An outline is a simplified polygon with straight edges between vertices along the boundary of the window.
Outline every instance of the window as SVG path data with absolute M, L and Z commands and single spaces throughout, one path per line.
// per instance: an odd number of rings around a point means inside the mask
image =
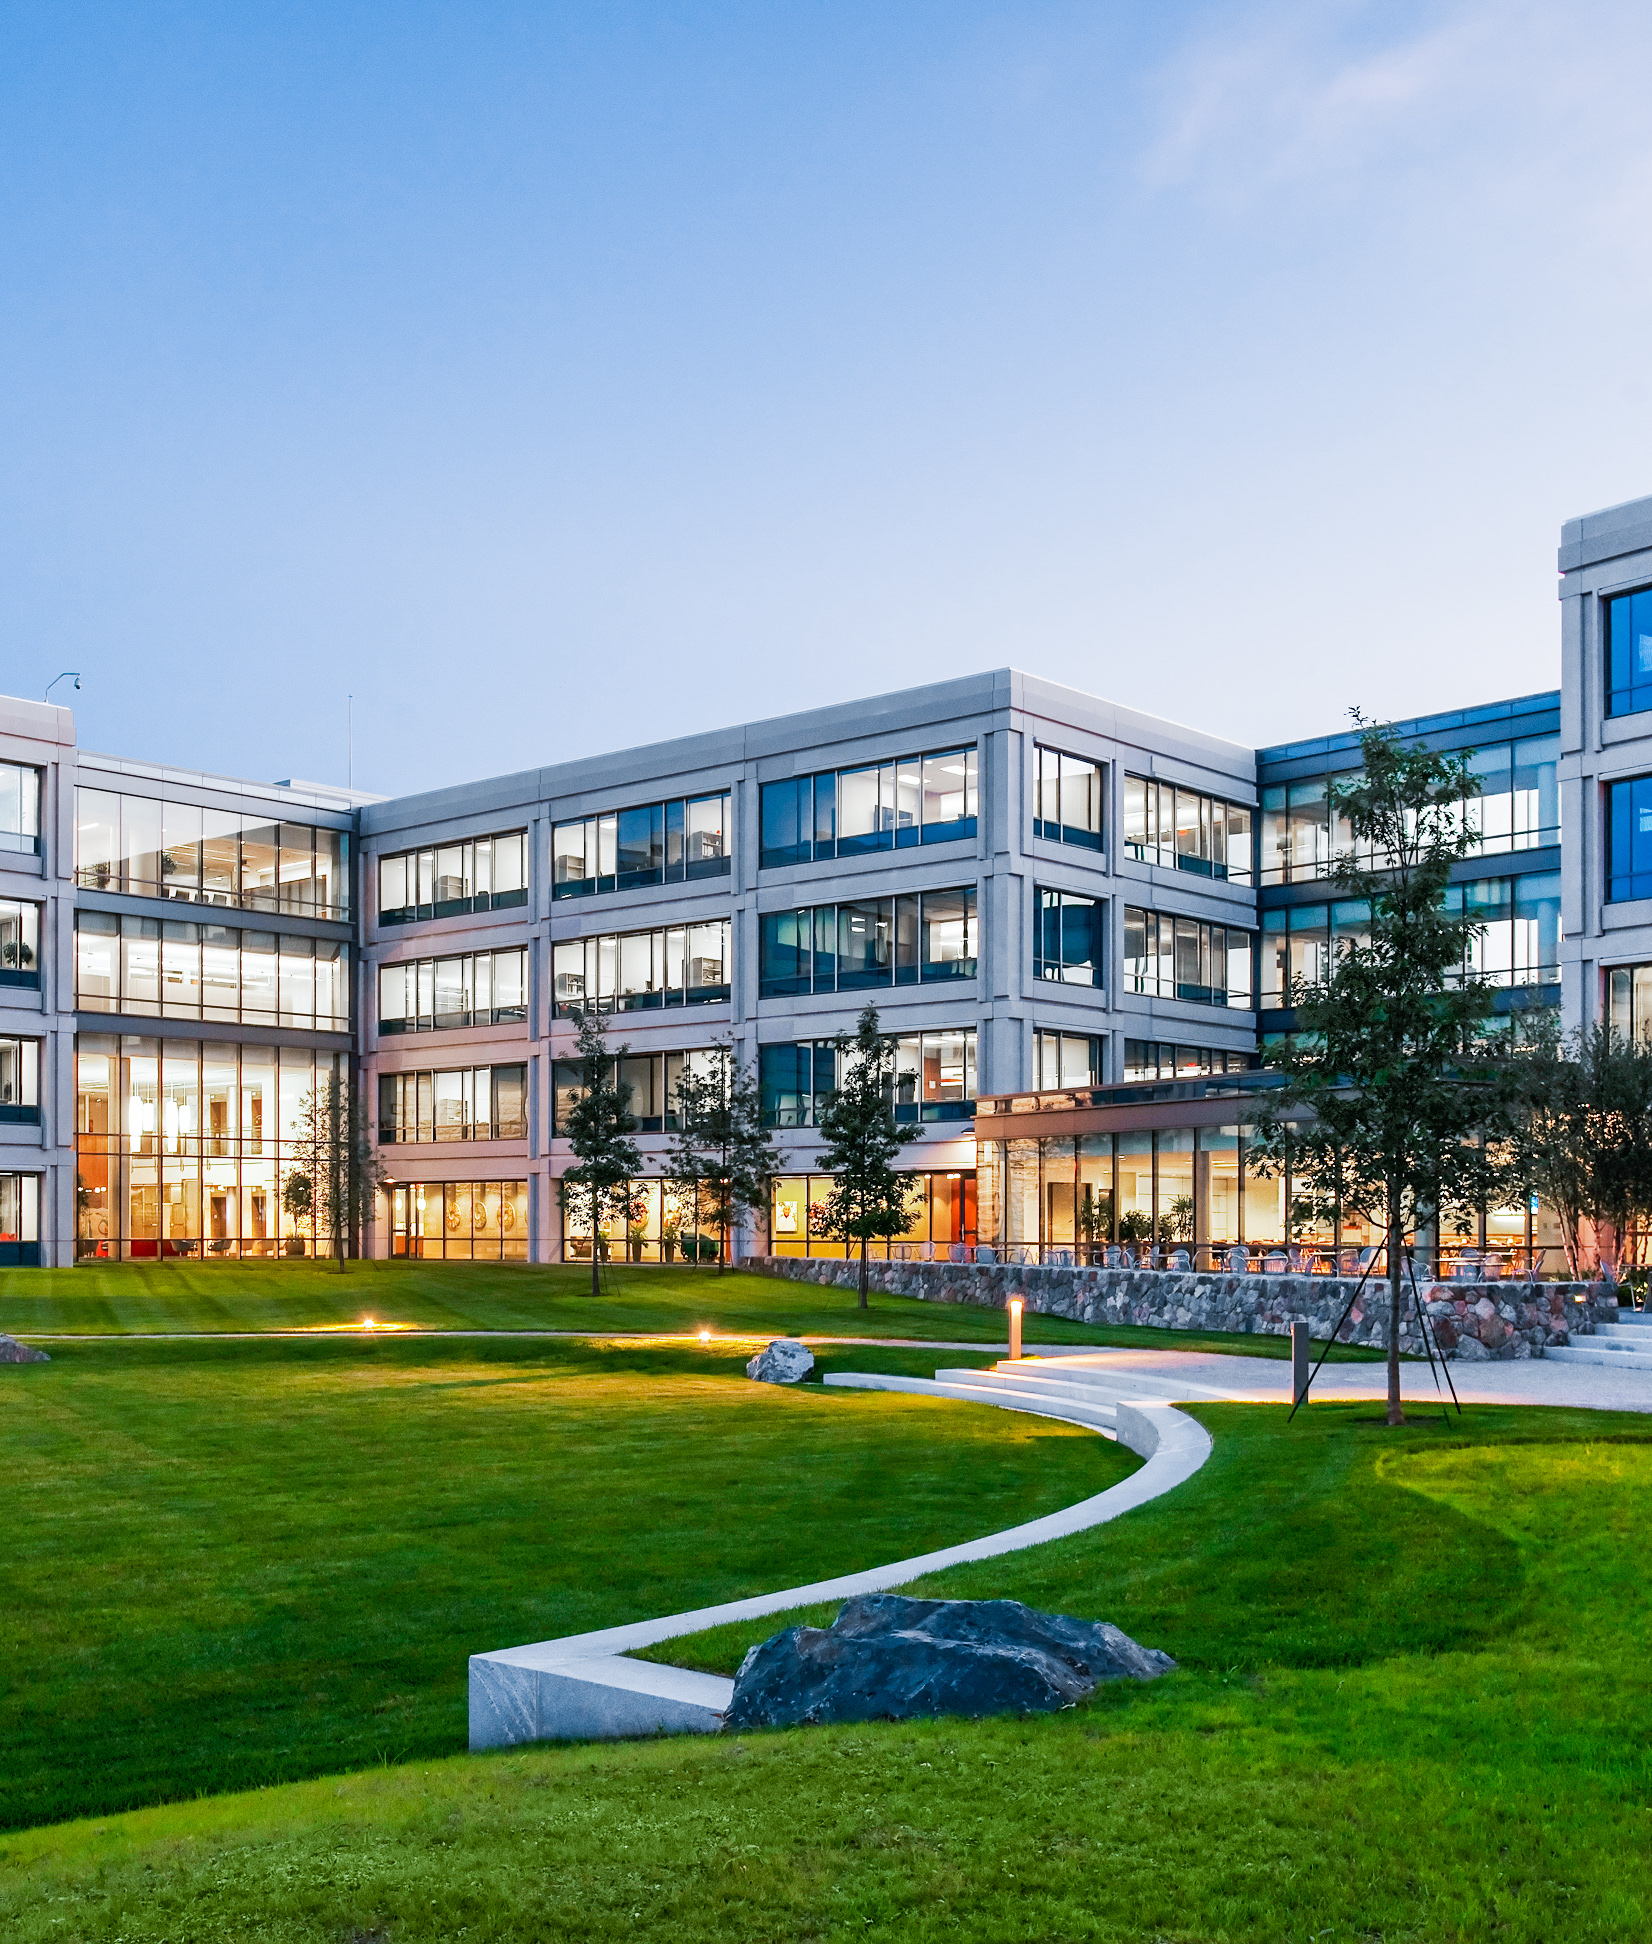
M 975 837 L 978 811 L 978 751 L 972 746 L 764 784 L 760 793 L 760 866 L 767 868 Z
M 40 855 L 40 810 L 42 777 L 39 768 L 0 762 L 0 851 Z
M 467 1260 L 526 1260 L 528 1253 L 528 1193 L 526 1180 L 397 1184 L 390 1187 L 390 1252 L 396 1258 Z
M 282 1194 L 288 1171 L 305 1167 L 297 1148 L 306 1099 L 345 1066 L 346 1055 L 301 1048 L 82 1032 L 76 1039 L 77 1254 L 84 1258 L 170 1258 L 299 1256 L 327 1252 L 331 1239 L 285 1211 Z
M 378 1138 L 381 1145 L 466 1140 L 521 1139 L 526 1137 L 526 1066 L 516 1065 L 383 1074 L 379 1075 Z
M 39 1096 L 39 1062 L 40 1042 L 32 1038 L 0 1037 L 0 1122 L 38 1124 L 40 1119 Z
M 693 798 L 672 800 L 555 824 L 552 832 L 553 899 L 728 875 L 732 867 L 731 795 L 723 792 Z
M 1104 765 L 1039 745 L 1035 747 L 1034 813 L 1033 836 L 1098 851 L 1103 848 L 1103 811 Z
M 1607 901 L 1621 901 L 1652 897 L 1652 775 L 1609 784 L 1607 831 L 1608 865 Z
M 1652 709 L 1652 587 L 1612 597 L 1606 601 L 1607 715 L 1615 716 Z
M 1499 986 L 1518 987 L 1553 985 L 1560 983 L 1560 882 L 1559 873 L 1534 873 L 1522 876 L 1484 879 L 1449 887 L 1446 908 L 1465 912 L 1482 927 L 1469 943 L 1463 973 Z
M 38 989 L 40 985 L 39 942 L 41 906 L 36 903 L 0 899 L 0 987 L 22 987 Z
M 82 1011 L 285 1026 L 339 1032 L 350 1030 L 350 947 L 341 943 L 198 923 L 79 911 L 76 915 L 76 1008 Z
M 289 912 L 344 921 L 350 916 L 348 831 L 266 820 L 251 815 L 88 788 L 76 788 L 76 879 L 82 888 L 245 909 Z
M 1612 968 L 1606 973 L 1607 993 L 1607 1019 L 1613 1031 L 1625 1040 L 1652 1041 L 1652 965 L 1639 965 Z
M 525 905 L 527 901 L 527 836 L 521 830 L 489 837 L 461 840 L 379 858 L 379 923 L 396 924 Z
M 869 1252 L 879 1258 L 931 1255 L 943 1261 L 951 1249 L 956 1260 L 976 1243 L 976 1175 L 973 1169 L 954 1172 L 918 1172 L 903 1174 L 909 1220 L 905 1232 L 891 1241 L 879 1240 L 869 1245 Z M 819 1233 L 825 1202 L 836 1186 L 832 1177 L 820 1173 L 771 1177 L 769 1220 L 770 1250 L 774 1254 L 843 1258 L 858 1251 L 859 1246 L 827 1241 Z
M 1228 1072 L 1247 1071 L 1256 1064 L 1254 1057 L 1248 1053 L 1126 1038 L 1123 1077 L 1125 1081 L 1163 1081 L 1195 1078 Z
M 973 1117 L 976 1094 L 976 1032 L 971 1028 L 902 1035 L 897 1042 L 893 1108 L 897 1123 L 963 1121 Z M 816 1124 L 822 1102 L 837 1084 L 835 1045 L 830 1040 L 765 1045 L 759 1049 L 759 1073 L 764 1124 L 773 1127 L 802 1127 Z
M 39 1175 L 0 1172 L 0 1266 L 39 1266 L 38 1208 Z
M 1171 784 L 1128 775 L 1124 778 L 1124 848 L 1127 855 L 1170 869 L 1247 885 L 1253 880 L 1251 808 Z
M 655 1133 L 677 1129 L 676 1092 L 685 1069 L 709 1079 L 716 1070 L 715 1057 L 710 1048 L 659 1053 L 626 1053 L 619 1061 L 618 1083 L 630 1090 L 629 1107 L 641 1133 Z M 570 1109 L 584 1091 L 583 1065 L 578 1060 L 556 1060 L 552 1072 L 553 1135 L 566 1134 Z
M 1040 1030 L 1034 1036 L 1033 1089 L 1037 1091 L 1098 1086 L 1102 1079 L 1102 1041 L 1099 1037 Z
M 855 991 L 977 975 L 976 889 L 967 887 L 762 914 L 759 920 L 760 997 Z
M 1104 985 L 1103 932 L 1103 904 L 1099 900 L 1072 893 L 1039 888 L 1035 892 L 1034 978 L 1096 988 Z
M 519 948 L 384 964 L 379 967 L 379 1030 L 382 1035 L 453 1028 L 522 1022 L 526 1020 L 527 949 Z
M 1369 910 L 1364 901 L 1342 901 L 1266 911 L 1262 916 L 1261 969 L 1261 1006 L 1282 1009 L 1295 1003 L 1291 995 L 1300 993 L 1303 987 L 1323 982 L 1333 968 L 1335 951 L 1344 943 L 1368 942 Z
M 1124 981 L 1127 992 L 1247 1009 L 1252 1005 L 1252 937 L 1243 930 L 1131 907 L 1125 907 Z
M 605 1014 L 728 1000 L 730 993 L 730 920 L 722 919 L 702 923 L 561 942 L 553 947 L 554 1003 L 559 1016 L 569 1016 L 589 1008 Z

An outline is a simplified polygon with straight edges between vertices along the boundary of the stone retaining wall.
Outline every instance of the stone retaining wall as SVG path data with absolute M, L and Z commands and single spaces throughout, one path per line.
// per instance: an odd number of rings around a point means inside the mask
M 1357 1285 L 1356 1280 L 1317 1276 L 920 1262 L 869 1263 L 869 1286 L 881 1292 L 934 1302 L 948 1302 L 1002 1309 L 1010 1296 L 1021 1296 L 1028 1313 L 1053 1315 L 1088 1324 L 1286 1335 L 1294 1321 L 1306 1321 L 1314 1338 L 1327 1339 Z M 1616 1318 L 1616 1293 L 1600 1284 L 1500 1283 L 1419 1283 L 1418 1288 L 1438 1347 L 1451 1360 L 1517 1359 L 1537 1355 Z M 797 1281 L 856 1289 L 859 1267 L 855 1261 L 771 1256 L 749 1259 L 743 1268 Z M 1387 1348 L 1387 1284 L 1368 1281 L 1338 1335 L 1343 1342 Z M 1408 1301 L 1400 1339 L 1402 1353 L 1424 1355 L 1413 1306 Z

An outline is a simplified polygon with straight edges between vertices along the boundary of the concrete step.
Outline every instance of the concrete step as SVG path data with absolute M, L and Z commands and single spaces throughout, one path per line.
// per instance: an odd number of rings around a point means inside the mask
M 1652 1334 L 1619 1326 L 1604 1326 L 1587 1335 L 1573 1334 L 1573 1345 L 1580 1347 L 1589 1347 L 1620 1354 L 1652 1354 Z
M 905 1391 L 912 1394 L 935 1396 L 1002 1407 L 1013 1398 L 1013 1408 L 1077 1423 L 1110 1438 L 1116 1437 L 1114 1412 L 1103 1405 L 1019 1394 L 989 1382 L 933 1382 L 929 1380 L 879 1376 L 866 1373 L 827 1373 L 822 1382 L 833 1387 Z M 971 1371 L 953 1374 L 975 1378 L 979 1373 Z
M 1626 1371 L 1643 1371 L 1652 1374 L 1652 1346 L 1644 1351 L 1609 1348 L 1591 1348 L 1589 1338 L 1583 1338 L 1571 1346 L 1547 1348 L 1544 1353 L 1545 1359 L 1592 1365 Z
M 1064 1381 L 1059 1378 L 1022 1378 L 1012 1373 L 956 1370 L 937 1370 L 936 1383 L 965 1386 L 1000 1397 L 1053 1399 L 1099 1415 L 1110 1423 L 1118 1397 L 1092 1386 Z

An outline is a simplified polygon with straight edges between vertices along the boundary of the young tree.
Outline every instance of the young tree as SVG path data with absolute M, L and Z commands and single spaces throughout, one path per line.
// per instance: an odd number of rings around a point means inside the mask
M 834 1188 L 823 1204 L 818 1226 L 822 1236 L 847 1243 L 859 1241 L 859 1306 L 868 1307 L 867 1241 L 902 1234 L 909 1224 L 908 1185 L 891 1165 L 898 1151 L 919 1132 L 903 1132 L 892 1112 L 898 1041 L 880 1032 L 877 1008 L 869 1003 L 860 1015 L 854 1040 L 840 1035 L 835 1042 L 840 1084 L 826 1096 L 819 1115 L 819 1129 L 828 1146 L 818 1165 L 834 1177 Z
M 292 1155 L 296 1165 L 283 1184 L 283 1206 L 297 1219 L 308 1219 L 318 1248 L 323 1233 L 329 1235 L 338 1270 L 344 1272 L 348 1239 L 370 1218 L 374 1194 L 383 1182 L 382 1168 L 371 1142 L 365 1114 L 346 1079 L 334 1073 L 302 1099 Z
M 625 1217 L 631 1179 L 641 1173 L 642 1161 L 632 1137 L 638 1124 L 630 1109 L 630 1087 L 618 1082 L 619 1062 L 628 1048 L 608 1049 L 604 1019 L 587 1010 L 578 1019 L 577 1052 L 581 1071 L 579 1087 L 570 1099 L 565 1130 L 577 1161 L 560 1179 L 564 1210 L 589 1213 L 592 1244 L 592 1296 L 600 1293 L 601 1230 L 605 1222 Z
M 1370 911 L 1366 935 L 1340 944 L 1324 978 L 1290 989 L 1297 1029 L 1268 1059 L 1287 1079 L 1257 1118 L 1257 1148 L 1267 1173 L 1292 1172 L 1293 1198 L 1316 1214 L 1358 1212 L 1386 1235 L 1389 1291 L 1388 1423 L 1404 1422 L 1398 1370 L 1406 1235 L 1421 1225 L 1476 1211 L 1496 1180 L 1496 1146 L 1505 1096 L 1486 1030 L 1492 1006 L 1491 988 L 1465 971 L 1477 922 L 1447 901 L 1451 866 L 1474 850 L 1478 840 L 1463 804 L 1476 790 L 1466 758 L 1413 747 L 1354 713 L 1362 734 L 1363 773 L 1333 788 L 1333 811 L 1340 811 L 1355 842 L 1336 859 L 1334 882 L 1341 896 L 1362 901 Z
M 674 1178 L 695 1189 L 699 1223 L 709 1220 L 726 1237 L 745 1217 L 767 1209 L 769 1177 L 784 1167 L 784 1157 L 762 1119 L 760 1088 L 755 1069 L 741 1064 L 728 1041 L 713 1045 L 706 1068 L 697 1072 L 685 1065 L 675 1092 L 677 1131 L 667 1159 Z M 718 1273 L 723 1271 L 723 1250 L 719 1248 Z

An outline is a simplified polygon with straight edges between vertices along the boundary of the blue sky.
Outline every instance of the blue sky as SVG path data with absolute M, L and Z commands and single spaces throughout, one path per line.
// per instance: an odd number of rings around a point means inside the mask
M 1252 743 L 1338 727 L 1348 706 L 1405 714 L 1548 686 L 1558 679 L 1553 549 L 1563 517 L 1651 491 L 1649 15 L 1632 5 L 1319 5 L 819 4 L 160 6 L 0 6 L 0 688 L 31 695 L 71 667 L 84 744 L 240 774 L 344 779 L 346 692 L 355 693 L 357 785 L 397 793 L 1009 663 Z

